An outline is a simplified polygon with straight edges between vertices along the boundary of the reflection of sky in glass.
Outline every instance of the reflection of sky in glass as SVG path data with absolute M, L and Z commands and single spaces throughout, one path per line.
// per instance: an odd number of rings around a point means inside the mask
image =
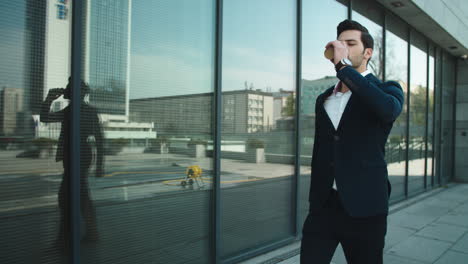
M 213 88 L 214 44 L 215 23 L 214 18 L 214 11 L 215 3 L 211 0 L 185 1 L 175 0 L 158 1 L 145 0 L 132 1 L 131 53 L 130 74 L 130 98 L 137 98 L 212 92 Z
M 421 85 L 425 87 L 426 87 L 427 65 L 427 56 L 425 52 L 416 47 L 412 45 L 411 46 L 411 51 L 410 49 L 411 55 L 411 70 L 411 79 L 410 77 L 411 86 Z
M 265 91 L 268 86 L 273 92 L 281 88 L 293 91 L 295 85 L 294 77 L 295 69 L 295 16 L 295 4 L 291 2 L 278 0 L 258 0 L 254 1 L 242 0 L 224 1 L 223 28 L 223 90 L 239 90 L 244 89 L 244 82 L 252 83 L 255 89 L 261 89 Z
M 434 64 L 434 58 L 435 57 L 431 56 L 429 58 L 429 81 L 428 88 L 431 90 L 435 89 L 434 88 L 434 73 L 435 69 Z
M 339 23 L 347 18 L 347 7 L 335 1 L 303 1 L 302 20 L 302 77 L 305 79 L 312 80 L 319 79 L 325 76 L 335 76 L 336 74 L 332 63 L 326 59 L 324 57 L 323 53 L 328 42 L 336 39 L 336 28 Z
M 408 46 L 407 42 L 391 32 L 387 30 L 386 35 L 386 79 L 389 80 L 399 81 L 405 83 L 407 82 L 407 53 Z
M 24 69 L 24 53 L 25 49 L 24 45 L 25 23 L 25 1 L 2 1 L 0 4 L 1 15 L 0 16 L 0 76 L 0 90 L 3 86 L 18 88 L 24 88 Z

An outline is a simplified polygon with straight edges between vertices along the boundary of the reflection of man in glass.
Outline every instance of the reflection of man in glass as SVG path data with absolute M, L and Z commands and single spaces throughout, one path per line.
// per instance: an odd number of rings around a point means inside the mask
M 395 120 L 401 112 L 404 98 L 402 90 L 398 83 L 392 81 L 383 83 L 366 69 L 373 52 L 373 39 L 366 28 L 354 21 L 346 20 L 337 25 L 337 40 L 329 42 L 325 47 L 331 49 L 328 55 L 336 70 L 339 82 L 318 96 L 316 103 L 316 130 L 313 150 L 310 195 L 310 212 L 304 224 L 301 252 L 301 263 L 329 264 L 338 244 L 342 245 L 348 263 L 383 263 L 383 251 L 387 225 L 388 201 L 391 191 L 384 154 L 386 140 Z
M 83 241 L 96 241 L 98 237 L 95 209 L 90 198 L 88 183 L 88 171 L 92 161 L 92 145 L 93 137 L 96 147 L 96 177 L 103 177 L 103 136 L 96 109 L 84 101 L 85 96 L 89 93 L 89 86 L 85 83 L 81 81 L 80 131 L 80 198 L 81 212 L 85 221 L 86 233 Z M 56 161 L 62 161 L 64 170 L 63 178 L 60 187 L 58 198 L 61 217 L 60 222 L 60 227 L 56 245 L 67 248 L 70 239 L 69 235 L 71 230 L 70 225 L 70 203 L 69 198 L 70 192 L 69 188 L 70 172 L 70 162 L 69 157 L 70 143 L 70 106 L 56 112 L 50 112 L 50 107 L 53 101 L 59 98 L 63 94 L 64 99 L 70 99 L 72 86 L 71 85 L 71 78 L 66 89 L 58 88 L 50 90 L 45 100 L 42 104 L 40 116 L 41 122 L 61 122 L 61 130 L 57 150 Z

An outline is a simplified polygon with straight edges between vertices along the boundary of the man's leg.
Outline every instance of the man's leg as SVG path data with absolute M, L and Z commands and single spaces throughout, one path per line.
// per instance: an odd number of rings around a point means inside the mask
M 98 233 L 97 226 L 96 211 L 91 198 L 88 181 L 88 173 L 90 165 L 90 160 L 84 158 L 83 165 L 81 168 L 80 189 L 80 198 L 81 212 L 85 222 L 86 233 L 83 239 L 86 242 L 98 241 Z
M 329 264 L 333 256 L 338 244 L 338 241 L 335 235 L 334 228 L 334 223 L 337 223 L 333 219 L 333 210 L 325 209 L 317 214 L 309 214 L 303 226 L 303 232 L 300 261 L 301 264 Z
M 378 216 L 363 218 L 352 218 L 348 216 L 346 219 L 347 223 L 344 224 L 344 231 L 343 236 L 340 242 L 341 242 L 348 264 L 383 264 L 383 251 L 385 242 L 385 238 L 387 226 L 387 216 L 383 215 L 382 216 Z

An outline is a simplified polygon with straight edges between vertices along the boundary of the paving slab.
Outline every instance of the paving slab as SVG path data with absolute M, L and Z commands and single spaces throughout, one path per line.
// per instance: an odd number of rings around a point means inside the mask
M 421 216 L 434 217 L 438 217 L 442 216 L 446 214 L 453 209 L 445 207 L 441 206 L 431 205 L 426 204 L 423 200 L 423 202 L 413 205 L 409 207 L 404 210 L 405 213 L 417 215 Z
M 440 217 L 437 221 L 439 223 L 445 223 L 459 226 L 464 227 L 468 227 L 468 213 L 455 212 L 451 212 L 450 214 Z
M 424 262 L 407 258 L 402 257 L 394 255 L 389 254 L 385 254 L 384 257 L 384 261 L 382 261 L 386 264 L 429 264 L 429 262 Z
M 464 264 L 468 263 L 468 254 L 452 251 L 449 250 L 439 259 L 433 264 Z
M 413 234 L 417 232 L 413 229 L 396 226 L 388 225 L 384 251 L 388 250 L 395 245 L 405 240 L 411 236 Z
M 417 236 L 413 236 L 391 248 L 388 252 L 390 254 L 412 259 L 431 263 L 435 261 L 447 251 L 451 247 L 451 243 L 426 238 Z
M 468 233 L 464 233 L 466 234 L 459 240 L 458 240 L 452 248 L 452 250 L 461 251 L 459 252 L 467 253 L 468 255 Z M 467 262 L 468 264 L 468 261 Z
M 459 213 L 468 213 L 468 203 L 465 203 L 461 204 L 457 207 L 453 209 L 454 212 Z
M 427 226 L 421 230 L 416 233 L 416 235 L 424 237 L 453 243 L 460 239 L 464 234 L 468 232 L 468 228 L 461 227 L 443 223 L 434 223 Z
M 337 264 L 347 264 L 346 258 L 344 254 L 344 252 L 341 245 L 338 245 L 338 246 L 333 257 L 332 262 L 332 263 Z
M 419 230 L 423 228 L 427 225 L 437 220 L 439 218 L 435 216 L 419 215 L 413 214 L 409 214 L 403 211 L 400 211 L 396 213 L 389 216 L 388 217 L 388 225 L 398 226 L 401 227 L 410 228 L 415 230 Z

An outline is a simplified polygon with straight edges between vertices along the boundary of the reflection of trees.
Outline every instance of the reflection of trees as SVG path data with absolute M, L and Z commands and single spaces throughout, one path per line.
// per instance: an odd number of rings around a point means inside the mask
M 411 104 L 410 102 L 411 110 L 410 112 L 411 116 L 411 123 L 412 125 L 421 126 L 425 126 L 426 120 L 426 87 L 425 87 L 421 85 L 417 85 L 411 93 Z M 432 105 L 431 104 L 430 109 L 432 109 Z
M 386 58 L 387 56 L 386 65 L 386 79 L 388 80 L 392 80 L 401 82 L 405 83 L 406 81 L 407 76 L 406 63 L 403 65 L 397 65 L 395 64 L 400 63 L 399 60 L 393 59 L 397 57 L 395 57 L 395 43 L 391 37 L 392 36 L 388 35 L 386 41 Z M 406 48 L 406 43 L 405 41 L 405 46 L 402 48 Z
M 384 62 L 383 41 L 382 31 L 380 31 L 375 35 L 374 40 L 374 44 L 373 55 L 370 61 L 369 62 L 368 66 L 373 72 L 376 76 L 378 78 L 382 80 L 383 78 L 383 68 L 382 66 Z
M 285 116 L 294 116 L 295 110 L 295 99 L 292 93 L 287 97 L 286 101 L 286 105 L 282 110 L 282 115 Z

